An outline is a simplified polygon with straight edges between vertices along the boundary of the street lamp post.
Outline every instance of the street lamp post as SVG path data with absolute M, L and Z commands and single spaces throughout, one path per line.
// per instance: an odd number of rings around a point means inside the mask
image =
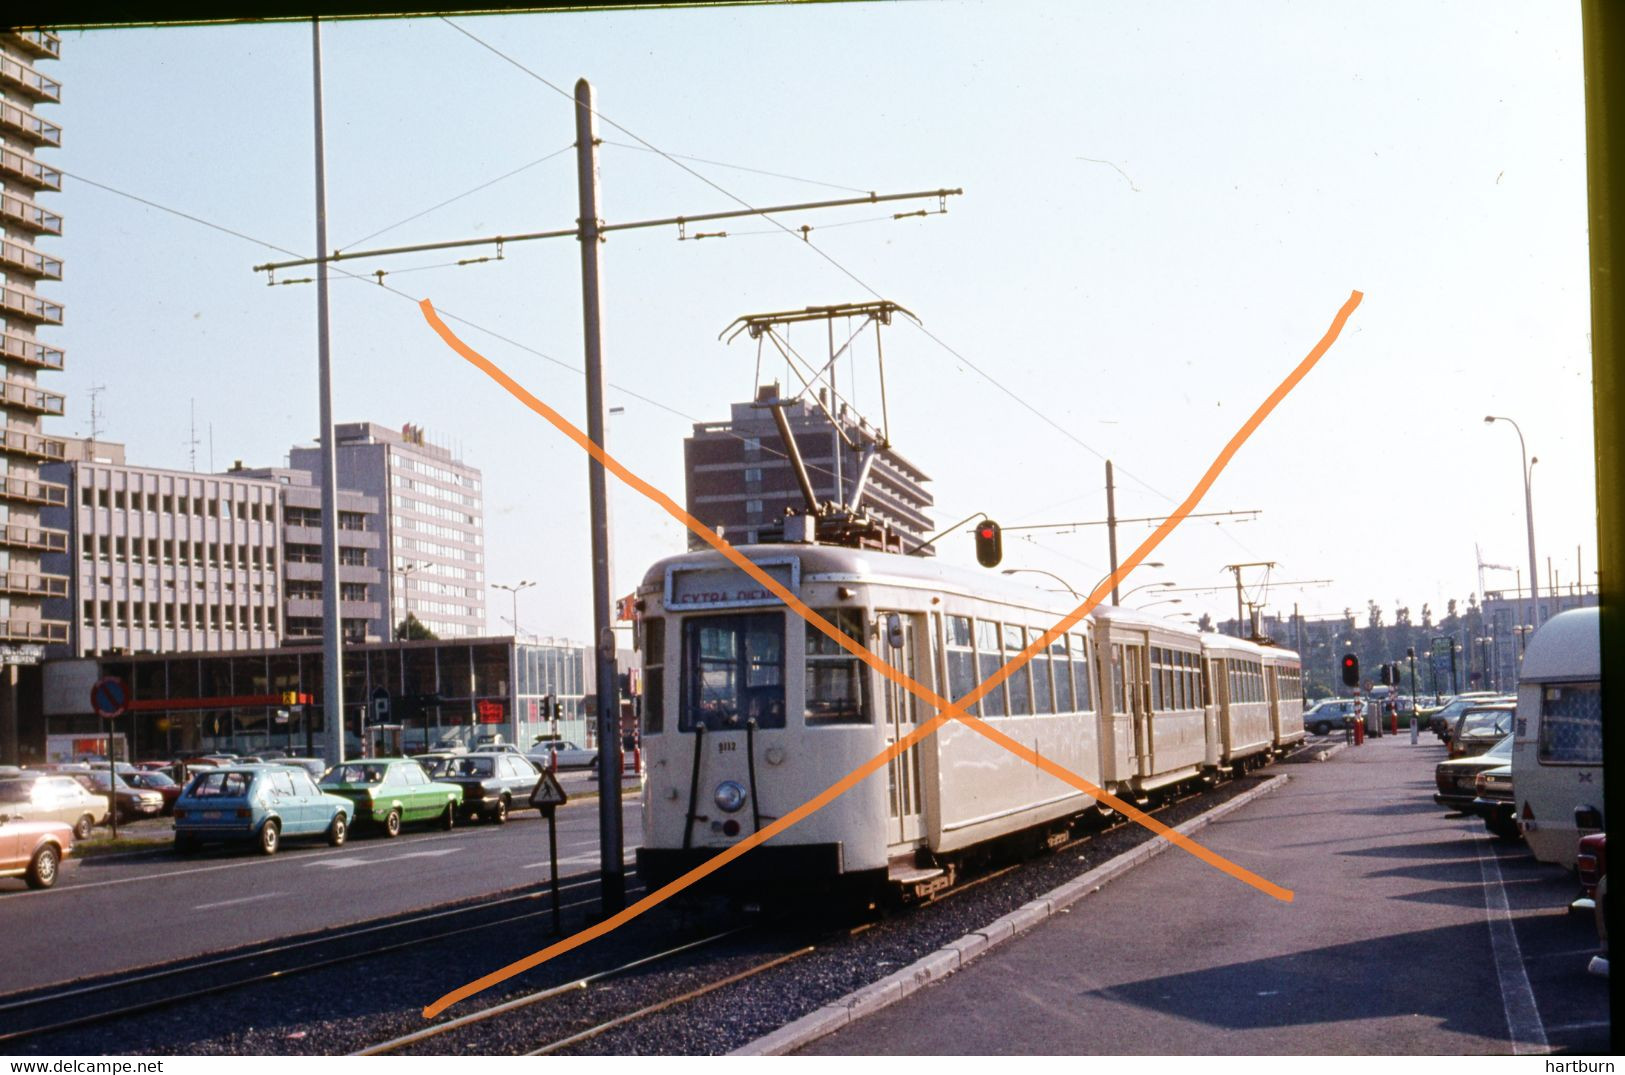
M 1175 586 L 1174 581 L 1161 581 L 1148 583 L 1137 586 L 1125 592 L 1122 596 L 1125 599 L 1134 593 L 1144 589 L 1157 588 L 1169 588 Z
M 1530 575 L 1530 592 L 1531 614 L 1528 622 L 1539 624 L 1538 601 L 1538 578 L 1532 510 L 1532 496 L 1531 489 L 1532 467 L 1538 459 L 1531 461 L 1520 428 L 1514 419 L 1502 416 L 1487 415 L 1484 420 L 1487 425 L 1500 420 L 1511 424 L 1518 435 L 1523 462 L 1522 467 L 1526 509 L 1527 540 Z
M 396 568 L 395 573 L 401 578 L 402 612 L 401 618 L 396 628 L 397 641 L 405 638 L 407 624 L 411 617 L 409 593 L 409 578 L 412 573 L 430 566 L 428 563 L 419 562 Z
M 1141 610 L 1161 604 L 1168 603 L 1178 604 L 1182 603 L 1182 598 L 1166 598 L 1155 601 L 1149 602 L 1145 605 L 1137 606 L 1135 610 Z
M 512 626 L 516 643 L 521 632 L 517 618 L 517 596 L 520 591 L 536 586 L 536 582 L 528 580 L 522 580 L 515 584 L 491 583 L 492 588 L 502 589 L 510 593 L 512 600 L 512 616 L 510 621 Z
M 1035 573 L 1044 575 L 1058 582 L 1075 598 L 1082 600 L 1082 596 L 1061 577 L 1051 572 L 1041 569 L 1019 568 L 1004 569 L 1001 573 L 1005 575 L 1012 575 L 1018 573 Z

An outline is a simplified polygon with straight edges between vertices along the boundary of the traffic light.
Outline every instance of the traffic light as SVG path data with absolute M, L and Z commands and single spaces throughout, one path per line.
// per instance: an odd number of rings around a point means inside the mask
M 999 524 L 988 519 L 984 519 L 976 525 L 975 534 L 977 560 L 983 567 L 994 568 L 1002 561 L 1002 532 Z
M 561 701 L 555 697 L 552 704 L 550 717 L 556 722 L 563 719 L 563 706 Z
M 1392 685 L 1391 670 L 1388 663 L 1384 663 L 1379 666 L 1379 675 L 1380 683 L 1384 685 Z
M 1342 660 L 1342 674 L 1344 685 L 1357 688 L 1360 682 L 1359 667 L 1359 658 L 1353 654 L 1346 654 Z

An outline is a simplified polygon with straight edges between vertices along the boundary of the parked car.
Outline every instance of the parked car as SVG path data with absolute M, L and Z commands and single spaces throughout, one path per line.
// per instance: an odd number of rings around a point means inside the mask
M 311 777 L 313 781 L 319 781 L 328 768 L 326 761 L 320 758 L 302 757 L 284 757 L 278 758 L 276 764 L 292 766 L 304 769 Z
M 175 808 L 175 850 L 189 852 L 205 841 L 251 841 L 267 856 L 280 849 L 282 838 L 293 836 L 324 836 L 331 846 L 341 846 L 346 840 L 352 808 L 350 800 L 321 792 L 303 768 L 270 764 L 224 767 L 198 775 L 187 787 Z
M 102 795 L 111 794 L 120 821 L 157 816 L 162 813 L 164 805 L 163 796 L 158 792 L 131 787 L 121 776 L 115 779 L 104 769 L 74 773 L 70 775 L 87 790 Z
M 1359 702 L 1354 699 L 1328 699 L 1317 703 L 1303 715 L 1303 727 L 1313 734 L 1323 735 L 1334 729 L 1342 729 L 1357 715 Z
M 1470 757 L 1482 753 L 1511 733 L 1516 703 L 1506 702 L 1476 705 L 1464 710 L 1451 734 L 1448 747 L 1451 758 Z
M 456 785 L 432 781 L 417 761 L 404 758 L 382 758 L 350 762 L 334 766 L 321 780 L 323 791 L 352 800 L 355 808 L 354 821 L 377 824 L 389 838 L 398 835 L 404 822 L 438 819 L 444 829 L 453 827 L 463 791 Z
M 172 814 L 175 803 L 184 789 L 165 772 L 139 770 L 128 772 L 121 772 L 120 777 L 134 789 L 154 791 L 162 796 L 162 814 L 167 815 Z
M 56 821 L 26 820 L 11 815 L 0 806 L 0 877 L 23 877 L 30 888 L 41 889 L 52 887 L 58 879 L 60 863 L 70 853 L 73 843 L 73 830 L 67 825 Z
M 51 774 L 32 774 L 24 777 L 0 780 L 0 811 L 20 820 L 57 822 L 68 825 L 77 839 L 89 839 L 95 825 L 107 817 L 110 809 L 107 797 L 88 791 L 71 777 Z
M 1470 810 L 1482 818 L 1488 830 L 1502 839 L 1517 840 L 1522 836 L 1515 815 L 1513 774 L 1510 764 L 1484 770 L 1475 777 L 1475 797 Z
M 523 756 L 507 752 L 493 751 L 450 756 L 438 762 L 430 774 L 437 780 L 458 786 L 463 792 L 459 812 L 464 818 L 478 816 L 497 824 L 504 823 L 511 808 L 528 806 L 530 797 L 540 778 L 537 768 Z
M 1510 765 L 1514 737 L 1506 735 L 1486 752 L 1478 755 L 1441 761 L 1435 768 L 1436 791 L 1434 795 L 1435 802 L 1452 810 L 1469 813 L 1476 794 L 1476 776 L 1485 770 Z
M 581 768 L 592 768 L 597 764 L 598 752 L 596 748 L 583 748 L 569 741 L 559 740 L 547 740 L 535 744 L 525 756 L 539 768 L 551 768 L 553 756 L 557 756 L 557 769 Z
M 1452 728 L 1463 711 L 1471 706 L 1488 701 L 1513 701 L 1511 696 L 1495 692 L 1468 692 L 1453 696 L 1442 706 L 1431 713 L 1429 717 L 1429 728 L 1440 738 L 1448 741 Z

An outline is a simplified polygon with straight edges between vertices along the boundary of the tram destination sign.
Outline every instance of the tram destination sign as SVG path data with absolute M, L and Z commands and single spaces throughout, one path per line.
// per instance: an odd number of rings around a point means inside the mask
M 781 604 L 780 599 L 757 581 L 734 567 L 685 568 L 668 567 L 665 584 L 664 605 L 668 611 L 701 610 Z M 793 593 L 798 593 L 800 566 L 798 557 L 778 557 L 754 561 L 767 575 Z

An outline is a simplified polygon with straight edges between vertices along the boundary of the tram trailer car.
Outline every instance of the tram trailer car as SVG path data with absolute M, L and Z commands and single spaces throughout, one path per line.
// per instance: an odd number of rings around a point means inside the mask
M 716 552 L 703 551 L 660 560 L 647 573 L 637 595 L 645 683 L 642 740 L 647 763 L 639 873 L 651 887 L 669 881 L 817 794 L 935 715 L 929 705 L 846 652 Z M 1095 800 L 955 721 L 943 727 L 819 811 L 728 867 L 729 881 L 752 883 L 845 879 L 862 886 L 893 880 L 926 892 L 951 880 L 954 859 L 982 844 L 1035 828 L 1060 832 Z M 960 698 L 1069 611 L 1052 594 L 1005 578 L 947 566 L 930 559 L 823 545 L 759 545 L 739 550 L 836 626 L 927 688 L 946 698 Z M 1006 733 L 1094 783 L 1101 781 L 1091 650 L 1093 626 L 1087 618 L 971 709 Z

